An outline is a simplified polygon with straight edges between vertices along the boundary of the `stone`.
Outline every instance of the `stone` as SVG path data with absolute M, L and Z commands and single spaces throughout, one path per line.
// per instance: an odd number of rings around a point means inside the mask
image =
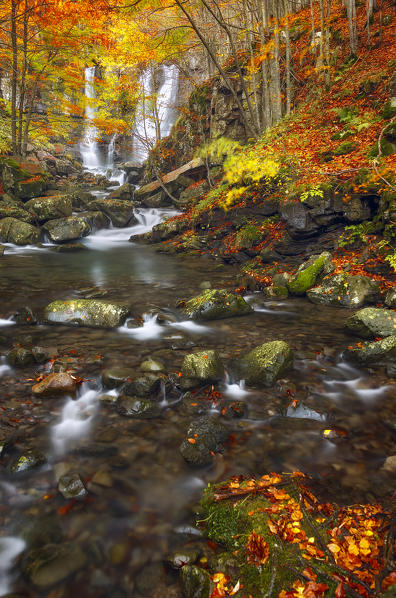
M 209 573 L 203 569 L 194 565 L 187 565 L 180 570 L 180 578 L 183 591 L 186 598 L 210 598 L 214 586 L 211 580 Z
M 315 285 L 320 276 L 331 272 L 333 268 L 331 258 L 331 254 L 328 252 L 323 252 L 318 256 L 314 256 L 300 266 L 295 274 L 291 276 L 287 284 L 288 289 L 292 295 L 305 295 L 306 291 Z
M 183 457 L 189 464 L 199 466 L 207 465 L 212 462 L 213 453 L 217 451 L 221 443 L 226 441 L 229 436 L 229 432 L 225 426 L 212 417 L 208 416 L 202 416 L 190 424 L 185 438 L 180 446 L 180 452 Z
M 25 180 L 19 181 L 16 186 L 16 190 L 18 197 L 24 200 L 29 199 L 40 196 L 44 192 L 46 187 L 46 183 L 43 177 L 39 175 L 34 175 Z
M 267 287 L 262 290 L 262 295 L 267 299 L 285 299 L 288 297 L 289 293 L 287 287 L 283 286 L 278 286 L 272 285 Z
M 250 314 L 255 310 L 239 295 L 234 294 L 224 289 L 220 290 L 215 289 L 213 290 L 208 289 L 199 295 L 194 297 L 185 303 L 182 308 L 184 313 L 188 318 L 196 320 L 208 320 L 219 319 Z
M 4 202 L 0 202 L 0 219 L 5 219 L 3 218 L 11 217 L 23 222 L 26 222 L 33 225 L 35 222 L 33 215 L 24 209 L 17 206 L 16 205 L 6 204 Z
M 158 395 L 160 390 L 163 379 L 160 375 L 156 374 L 151 374 L 149 373 L 145 375 L 133 378 L 132 380 L 128 380 L 124 385 L 123 390 L 126 395 L 132 396 L 143 397 L 141 398 L 149 397 L 153 397 L 154 395 Z
M 71 576 L 84 567 L 87 561 L 87 555 L 76 541 L 62 544 L 48 544 L 40 548 L 33 550 L 28 554 L 24 569 L 24 573 L 32 584 L 38 588 L 48 588 L 62 581 Z
M 70 216 L 70 217 L 47 221 L 42 228 L 48 235 L 51 241 L 56 242 L 72 241 L 88 235 L 90 234 L 91 229 L 87 221 L 83 218 L 76 216 Z
M 195 563 L 200 556 L 200 552 L 197 548 L 189 547 L 176 550 L 166 556 L 164 560 L 166 564 L 170 566 L 173 569 L 178 570 L 187 565 L 191 565 Z
M 392 364 L 396 363 L 396 336 L 394 335 L 375 342 L 359 343 L 359 346 L 351 346 L 346 349 L 343 354 L 346 360 L 363 365 L 374 363 L 379 363 Z
M 380 291 L 379 284 L 371 278 L 364 276 L 355 276 L 345 273 L 341 273 L 334 276 L 326 277 L 322 282 L 321 286 L 313 288 L 307 291 L 307 296 L 310 301 L 314 303 L 328 305 L 338 305 L 344 307 L 357 308 L 369 303 L 376 303 L 380 297 Z
M 289 273 L 285 272 L 281 273 L 280 273 L 273 276 L 273 285 L 276 286 L 281 287 L 285 287 L 287 288 L 289 280 L 290 280 L 291 276 Z
M 36 227 L 11 217 L 0 219 L 0 241 L 5 242 L 13 243 L 20 246 L 39 243 L 40 237 L 40 230 Z
M 154 226 L 151 231 L 147 235 L 147 240 L 155 243 L 167 240 L 183 232 L 189 228 L 189 224 L 187 220 L 173 219 L 169 219 Z M 131 241 L 136 239 L 131 236 Z
M 241 378 L 249 385 L 257 385 L 272 386 L 275 382 L 285 371 L 291 367 L 293 360 L 293 353 L 289 345 L 283 341 L 271 341 L 255 348 L 237 362 L 237 367 L 240 373 Z
M 116 189 L 111 192 L 107 197 L 107 199 L 111 199 L 112 200 L 114 199 L 126 201 L 131 201 L 133 196 L 134 188 L 134 186 L 129 183 L 124 183 L 124 184 L 120 186 Z
M 95 473 L 91 480 L 92 483 L 100 486 L 109 488 L 113 487 L 113 480 L 111 476 L 107 471 L 100 470 L 96 472 Z
M 41 451 L 37 449 L 30 449 L 25 452 L 19 455 L 13 459 L 8 468 L 10 473 L 15 474 L 19 473 L 26 472 L 39 467 L 47 463 L 47 458 L 45 454 Z
M 79 242 L 74 242 L 76 243 L 65 243 L 61 245 L 54 247 L 53 250 L 54 251 L 58 253 L 73 253 L 75 252 L 88 250 L 88 249 L 83 243 Z
M 199 199 L 206 193 L 210 190 L 209 183 L 206 181 L 202 181 L 200 184 L 189 187 L 182 191 L 178 200 L 177 205 L 181 207 L 185 207 L 195 203 Z
M 79 216 L 87 222 L 90 227 L 92 231 L 107 228 L 109 228 L 110 223 L 110 219 L 107 215 L 100 211 L 83 211 L 85 212 L 80 212 Z
M 224 367 L 217 352 L 210 350 L 190 354 L 185 356 L 182 366 L 182 373 L 183 379 L 187 379 L 191 382 L 191 386 L 204 384 L 221 380 L 224 376 Z
M 102 212 L 110 219 L 113 226 L 120 228 L 129 225 L 137 224 L 137 220 L 134 214 L 133 209 L 133 205 L 130 201 L 106 199 L 98 199 L 90 203 L 91 210 L 96 210 Z
M 127 306 L 114 304 L 94 299 L 77 299 L 79 300 L 54 301 L 46 307 L 43 314 L 46 322 L 56 324 L 63 324 L 68 325 L 77 324 L 81 326 L 94 327 L 114 328 L 122 325 L 129 314 L 129 309 Z
M 80 475 L 76 472 L 70 472 L 60 477 L 58 484 L 58 489 L 59 491 L 65 499 L 84 499 L 89 495 L 82 480 Z
M 371 307 L 367 307 L 359 311 L 349 318 L 346 323 L 346 329 L 350 332 L 360 337 L 369 339 L 379 337 L 385 337 L 396 334 L 396 313 L 395 311 Z
M 35 217 L 39 222 L 43 222 L 54 219 L 68 217 L 72 215 L 72 201 L 66 196 L 55 196 L 51 197 L 38 197 L 26 202 L 25 206 Z
M 396 309 L 396 288 L 390 288 L 386 294 L 385 299 L 385 303 L 389 308 Z
M 13 316 L 14 321 L 19 325 L 33 325 L 37 324 L 38 320 L 37 316 L 29 306 L 23 306 L 16 311 Z
M 117 408 L 119 413 L 124 416 L 139 419 L 150 419 L 158 417 L 161 412 L 159 405 L 151 400 L 138 397 L 124 396 L 120 396 L 117 401 Z
M 40 364 L 44 363 L 50 359 L 53 355 L 53 352 L 43 347 L 39 346 L 35 346 L 33 347 L 32 348 L 32 352 L 35 362 Z
M 154 359 L 148 359 L 141 363 L 140 368 L 142 371 L 149 372 L 159 372 L 164 370 L 164 364 L 158 360 Z
M 59 372 L 50 374 L 32 387 L 32 392 L 37 396 L 48 397 L 69 394 L 75 394 L 77 387 L 76 382 L 72 376 L 65 372 Z
M 8 361 L 12 366 L 19 367 L 23 367 L 32 364 L 34 361 L 34 357 L 31 350 L 23 347 L 17 347 L 12 350 L 7 356 Z
M 117 388 L 121 386 L 126 382 L 131 380 L 135 376 L 135 371 L 131 369 L 127 368 L 119 367 L 105 369 L 102 373 L 102 382 L 105 387 L 110 389 Z

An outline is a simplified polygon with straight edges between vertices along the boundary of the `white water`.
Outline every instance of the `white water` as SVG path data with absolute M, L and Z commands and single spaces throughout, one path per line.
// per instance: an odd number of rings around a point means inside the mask
M 63 454 L 72 446 L 74 442 L 89 437 L 93 421 L 98 408 L 98 401 L 99 391 L 90 389 L 87 384 L 83 384 L 80 391 L 80 396 L 75 400 L 69 398 L 63 408 L 59 422 L 52 427 L 52 442 L 55 454 Z
M 227 375 L 223 393 L 224 395 L 234 399 L 243 399 L 251 393 L 245 389 L 245 381 L 241 380 L 237 383 L 230 383 L 228 373 Z
M 143 326 L 136 328 L 128 328 L 126 324 L 118 328 L 119 332 L 129 335 L 140 341 L 150 340 L 159 338 L 171 329 L 176 329 L 193 334 L 202 334 L 211 332 L 211 329 L 205 326 L 199 325 L 189 320 L 161 325 L 157 323 L 157 314 L 143 314 Z M 179 339 L 184 337 L 175 336 L 174 339 Z
M 0 327 L 4 327 L 12 325 L 16 324 L 15 323 L 13 320 L 9 319 L 4 319 L 0 318 Z
M 12 579 L 11 572 L 17 558 L 23 551 L 26 546 L 25 542 L 20 538 L 10 536 L 0 537 L 0 596 L 3 596 L 9 593 Z

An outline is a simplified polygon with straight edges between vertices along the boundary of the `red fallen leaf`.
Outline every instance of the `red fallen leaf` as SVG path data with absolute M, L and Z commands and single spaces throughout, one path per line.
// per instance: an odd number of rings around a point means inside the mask
M 335 591 L 335 597 L 338 598 L 345 598 L 346 594 L 345 592 L 344 585 L 341 583 L 339 583 Z
M 74 499 L 70 501 L 70 502 L 63 506 L 59 508 L 58 509 L 58 514 L 64 516 L 62 515 L 66 515 L 74 505 L 76 501 Z
M 211 540 L 207 540 L 206 543 L 210 549 L 216 550 L 218 548 L 218 544 L 215 542 Z

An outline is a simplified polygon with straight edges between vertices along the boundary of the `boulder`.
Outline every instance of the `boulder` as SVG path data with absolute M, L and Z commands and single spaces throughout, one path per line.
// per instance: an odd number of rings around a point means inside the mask
M 78 299 L 80 300 L 55 301 L 48 305 L 44 311 L 44 318 L 46 322 L 57 324 L 77 324 L 81 326 L 96 327 L 114 328 L 122 325 L 129 314 L 129 308 L 124 305 L 119 305 L 93 299 Z
M 212 462 L 213 453 L 219 449 L 219 445 L 228 439 L 229 433 L 226 427 L 215 419 L 207 416 L 204 416 L 191 423 L 187 431 L 186 437 L 180 445 L 180 452 L 184 459 L 190 464 L 200 466 L 206 465 Z
M 83 212 L 80 212 L 79 216 L 85 220 L 89 226 L 91 230 L 98 230 L 108 228 L 110 224 L 110 219 L 107 215 L 100 211 L 87 211 Z
M 33 215 L 24 209 L 10 203 L 0 202 L 0 219 L 2 219 L 10 217 L 18 220 L 19 221 L 26 222 L 30 224 L 34 224 L 35 222 Z
M 151 231 L 147 235 L 147 240 L 155 243 L 167 240 L 183 232 L 189 228 L 189 224 L 187 220 L 176 219 L 172 218 L 158 224 L 153 227 Z M 130 238 L 131 242 L 136 239 Z
M 120 200 L 131 201 L 133 194 L 134 190 L 134 186 L 129 183 L 124 183 L 124 184 L 120 186 L 116 189 L 111 192 L 107 197 L 107 199 L 116 200 Z
M 98 199 L 91 202 L 90 205 L 91 210 L 100 211 L 104 213 L 112 222 L 113 226 L 121 228 L 130 225 L 136 224 L 137 220 L 133 212 L 133 204 L 129 201 L 110 199 Z
M 73 210 L 78 210 L 85 209 L 89 208 L 91 202 L 97 199 L 96 196 L 89 192 L 81 189 L 76 189 L 67 194 L 67 196 L 70 200 L 72 202 L 72 206 Z
M 0 241 L 12 243 L 19 245 L 35 244 L 39 242 L 40 238 L 40 230 L 34 226 L 11 217 L 0 219 Z
M 80 251 L 85 251 L 88 249 L 87 246 L 80 242 L 73 242 L 71 243 L 63 243 L 62 245 L 54 246 L 52 249 L 51 247 L 52 251 L 59 253 L 72 253 Z
M 58 489 L 61 495 L 66 499 L 78 499 L 80 500 L 86 498 L 88 494 L 83 481 L 78 473 L 72 472 L 64 475 L 59 478 Z
M 125 396 L 120 396 L 117 400 L 117 408 L 119 413 L 124 416 L 139 419 L 150 419 L 160 416 L 161 410 L 158 404 L 147 399 L 137 397 Z
M 250 385 L 257 385 L 272 386 L 275 382 L 293 363 L 293 353 L 289 345 L 283 341 L 271 341 L 255 348 L 237 362 L 237 368 L 241 377 Z
M 12 366 L 21 367 L 32 364 L 34 361 L 34 357 L 31 349 L 29 349 L 22 347 L 17 347 L 10 351 L 7 356 L 7 360 Z
M 214 585 L 211 580 L 210 574 L 205 570 L 198 566 L 186 564 L 180 571 L 180 578 L 183 594 L 187 598 L 210 598 Z
M 66 196 L 54 196 L 52 197 L 38 197 L 26 202 L 25 206 L 35 217 L 40 222 L 44 222 L 50 220 L 72 216 L 72 204 L 70 199 Z
M 43 176 L 39 175 L 34 175 L 24 180 L 18 182 L 16 186 L 16 190 L 18 197 L 24 200 L 27 200 L 35 197 L 39 197 L 45 190 L 46 186 L 46 182 Z
M 193 203 L 194 203 L 210 190 L 209 184 L 207 181 L 203 181 L 198 184 L 193 185 L 189 187 L 182 191 L 176 204 L 180 207 L 184 207 L 188 206 Z
M 24 568 L 24 573 L 32 584 L 38 588 L 48 588 L 62 581 L 71 576 L 84 567 L 87 561 L 87 552 L 82 549 L 77 542 L 69 542 L 71 543 L 53 544 L 48 544 L 40 548 L 31 551 L 27 556 Z
M 47 463 L 47 458 L 45 454 L 39 450 L 35 449 L 30 449 L 14 458 L 10 464 L 8 468 L 9 472 L 13 474 L 19 473 L 26 472 L 41 466 Z
M 385 303 L 389 308 L 396 309 L 396 288 L 390 288 L 386 294 L 385 299 Z
M 62 242 L 75 240 L 90 234 L 91 230 L 89 225 L 85 219 L 75 216 L 70 216 L 70 217 L 53 220 L 48 221 L 42 228 L 48 235 L 51 241 L 56 242 Z
M 287 287 L 283 286 L 280 286 L 272 285 L 263 289 L 262 292 L 263 296 L 267 299 L 285 299 L 288 297 L 289 293 Z
M 345 359 L 362 365 L 374 363 L 396 364 L 396 336 L 394 335 L 375 342 L 360 343 L 357 345 L 348 347 L 344 352 Z
M 213 290 L 209 289 L 187 301 L 183 307 L 183 312 L 188 318 L 196 320 L 208 320 L 225 318 L 244 315 L 254 312 L 253 308 L 239 295 L 233 294 L 226 290 Z
M 379 284 L 371 278 L 364 276 L 355 276 L 345 273 L 341 273 L 334 276 L 326 277 L 320 286 L 307 291 L 307 295 L 310 301 L 314 303 L 328 305 L 338 305 L 343 307 L 358 308 L 365 304 L 376 303 L 380 297 L 380 291 Z
M 182 368 L 183 383 L 187 380 L 190 382 L 189 386 L 201 385 L 206 383 L 215 382 L 222 379 L 224 375 L 224 367 L 216 351 L 211 350 L 209 351 L 203 351 L 186 355 L 183 361 Z
M 69 394 L 75 394 L 77 387 L 75 379 L 69 374 L 64 372 L 50 374 L 32 387 L 32 391 L 36 396 L 47 397 Z
M 125 394 L 131 396 L 135 396 L 144 398 L 147 397 L 152 397 L 158 394 L 160 390 L 163 379 L 160 375 L 156 374 L 147 374 L 143 376 L 136 377 L 131 380 L 126 381 L 123 388 Z
M 305 295 L 306 291 L 315 285 L 319 278 L 323 275 L 329 274 L 334 269 L 331 258 L 331 254 L 328 252 L 324 252 L 317 256 L 313 256 L 306 262 L 302 264 L 294 275 L 292 275 L 287 284 L 290 293 L 294 295 Z
M 348 331 L 360 337 L 369 339 L 379 337 L 386 337 L 396 334 L 396 313 L 395 311 L 371 307 L 367 307 L 359 311 L 349 318 L 346 323 L 346 327 Z

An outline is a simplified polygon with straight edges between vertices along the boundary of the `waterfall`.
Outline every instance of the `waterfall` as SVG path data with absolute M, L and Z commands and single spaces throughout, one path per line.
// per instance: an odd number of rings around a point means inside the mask
M 95 66 L 85 68 L 85 95 L 88 100 L 85 109 L 85 115 L 88 122 L 86 128 L 83 140 L 80 145 L 80 150 L 83 161 L 83 166 L 88 170 L 97 173 L 99 173 L 101 169 L 101 160 L 97 140 L 96 142 L 97 130 L 92 121 L 95 115 L 95 109 L 91 100 L 95 100 L 95 93 L 93 84 L 95 73 Z
M 161 138 L 169 135 L 172 126 L 175 120 L 176 111 L 175 106 L 178 90 L 178 68 L 174 65 L 161 65 L 161 78 L 162 80 L 153 106 L 153 100 L 149 97 L 154 95 L 154 86 L 152 68 L 145 69 L 140 78 L 141 97 L 138 106 L 136 114 L 136 124 L 134 133 L 133 150 L 133 159 L 139 162 L 143 162 L 147 158 L 149 151 L 155 144 L 157 140 L 157 128 L 159 127 Z

